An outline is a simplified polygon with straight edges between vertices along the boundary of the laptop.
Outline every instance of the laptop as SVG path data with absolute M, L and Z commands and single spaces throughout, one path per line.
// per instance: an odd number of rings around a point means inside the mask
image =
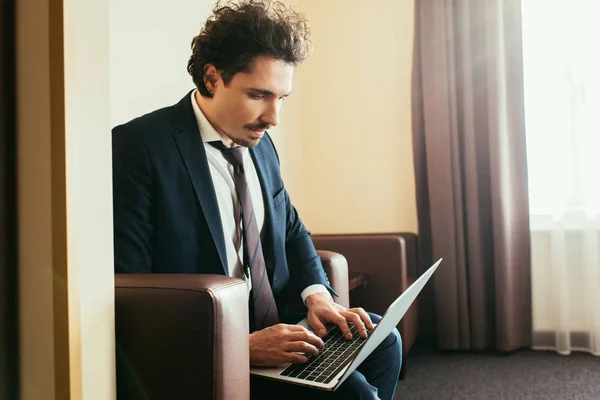
M 303 364 L 286 364 L 276 367 L 253 367 L 249 369 L 251 374 L 267 378 L 328 391 L 335 391 L 347 378 L 377 347 L 392 331 L 396 327 L 420 292 L 433 274 L 443 259 L 439 259 L 390 305 L 379 322 L 365 340 L 359 336 L 356 327 L 349 323 L 352 334 L 352 340 L 346 339 L 337 325 L 327 324 L 328 334 L 323 338 L 324 346 L 317 355 L 310 355 L 307 362 Z M 312 331 L 306 318 L 298 323 Z

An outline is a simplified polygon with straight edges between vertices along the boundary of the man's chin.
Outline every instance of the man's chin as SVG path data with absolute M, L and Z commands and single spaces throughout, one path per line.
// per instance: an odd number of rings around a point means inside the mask
M 236 138 L 232 138 L 232 141 L 236 144 L 244 147 L 251 148 L 252 148 L 258 145 L 261 139 L 262 138 L 255 138 L 249 139 L 243 138 L 245 139 Z

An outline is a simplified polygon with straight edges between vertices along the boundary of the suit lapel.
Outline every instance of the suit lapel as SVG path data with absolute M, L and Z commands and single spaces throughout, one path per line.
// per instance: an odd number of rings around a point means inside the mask
M 215 191 L 204 147 L 191 104 L 191 92 L 176 105 L 176 114 L 174 124 L 180 131 L 173 135 L 176 142 L 201 208 L 208 225 L 209 230 L 218 252 L 225 275 L 229 275 L 223 229 Z

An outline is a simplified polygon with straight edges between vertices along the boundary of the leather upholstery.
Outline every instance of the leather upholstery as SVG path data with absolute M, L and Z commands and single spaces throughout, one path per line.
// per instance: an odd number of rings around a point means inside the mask
M 154 274 L 116 274 L 116 307 L 117 373 L 117 393 L 119 399 L 188 399 L 192 398 L 243 399 L 249 397 L 248 304 L 247 286 L 239 279 L 216 275 Z
M 330 251 L 318 250 L 317 253 L 319 256 L 326 274 L 331 285 L 334 290 L 338 295 L 338 297 L 333 297 L 335 302 L 346 307 L 349 307 L 348 279 L 348 265 L 345 257 L 341 254 Z

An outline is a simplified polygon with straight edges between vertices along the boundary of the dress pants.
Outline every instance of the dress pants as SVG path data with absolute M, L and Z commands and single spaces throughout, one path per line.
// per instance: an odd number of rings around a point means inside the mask
M 342 399 L 346 400 L 357 399 L 376 399 L 389 400 L 393 399 L 395 388 L 398 381 L 402 359 L 402 341 L 399 333 L 396 329 L 386 338 L 344 382 L 336 391 L 331 392 L 299 386 L 283 382 L 266 379 L 261 377 L 251 376 L 251 400 L 278 398 L 304 398 L 308 400 L 327 399 Z M 373 323 L 378 323 L 382 317 L 372 313 L 369 314 Z

